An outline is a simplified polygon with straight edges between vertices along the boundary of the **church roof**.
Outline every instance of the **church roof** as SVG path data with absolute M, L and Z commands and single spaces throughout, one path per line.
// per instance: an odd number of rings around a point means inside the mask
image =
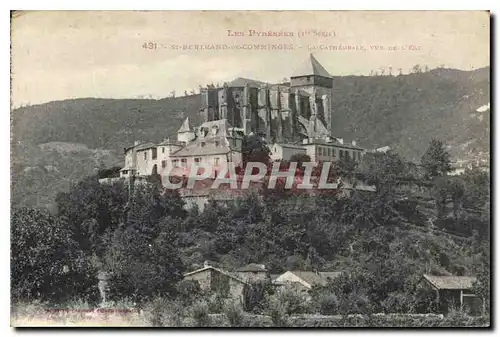
M 189 120 L 189 117 L 187 117 L 183 123 L 178 131 L 178 133 L 187 132 L 191 131 Z
M 328 72 L 311 53 L 307 60 L 303 63 L 296 69 L 292 75 L 292 77 L 296 77 L 316 75 L 319 76 L 330 78 L 332 77 Z
M 237 78 L 227 84 L 229 88 L 230 87 L 244 87 L 247 85 L 251 87 L 259 87 L 266 84 L 265 82 L 260 81 L 246 78 L 240 77 Z

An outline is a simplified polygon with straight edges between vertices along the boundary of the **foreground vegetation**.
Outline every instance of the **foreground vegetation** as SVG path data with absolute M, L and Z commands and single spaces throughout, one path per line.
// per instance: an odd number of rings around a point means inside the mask
M 23 304 L 16 306 L 13 310 L 11 317 L 11 325 L 19 327 L 26 326 L 42 326 L 135 327 L 217 327 L 225 328 L 236 327 L 278 327 L 282 328 L 291 327 L 488 327 L 490 323 L 490 316 L 473 317 L 459 311 L 455 311 L 446 316 L 435 314 L 369 314 L 332 315 L 310 314 L 277 314 L 273 313 L 259 314 L 245 312 L 238 307 L 230 303 L 225 305 L 220 312 L 212 313 L 213 308 L 205 302 L 197 302 L 187 306 L 179 302 L 156 299 L 147 306 L 145 310 L 140 310 L 134 307 L 124 308 L 122 304 L 116 304 L 108 308 L 91 309 L 87 306 L 74 306 L 74 303 L 66 305 L 64 311 L 51 309 L 39 303 Z

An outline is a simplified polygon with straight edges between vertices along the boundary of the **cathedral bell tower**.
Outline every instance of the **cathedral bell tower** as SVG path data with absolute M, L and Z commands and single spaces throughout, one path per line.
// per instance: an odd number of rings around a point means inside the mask
M 297 90 L 302 90 L 311 95 L 311 103 L 317 103 L 318 107 L 317 111 L 317 116 L 325 125 L 329 132 L 331 132 L 332 122 L 331 108 L 333 81 L 332 77 L 328 72 L 311 53 L 306 61 L 298 67 L 291 77 L 291 88 Z

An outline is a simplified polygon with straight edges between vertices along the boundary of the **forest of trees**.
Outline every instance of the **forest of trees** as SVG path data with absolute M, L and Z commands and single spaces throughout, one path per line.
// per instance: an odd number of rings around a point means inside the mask
M 233 269 L 252 262 L 265 264 L 273 274 L 293 269 L 345 271 L 344 276 L 312 291 L 317 312 L 330 314 L 348 311 L 358 313 L 394 312 L 399 313 L 428 312 L 434 309 L 418 285 L 423 273 L 439 275 L 477 275 L 476 292 L 489 302 L 490 256 L 490 175 L 477 169 L 468 170 L 462 176 L 449 176 L 449 157 L 440 141 L 432 141 L 421 162 L 423 173 L 394 153 L 367 154 L 361 164 L 341 162 L 336 164 L 335 171 L 344 176 L 350 174 L 376 186 L 376 193 L 354 192 L 353 196 L 326 195 L 308 196 L 291 194 L 279 189 L 262 195 L 250 194 L 227 204 L 211 200 L 202 213 L 195 209 L 185 210 L 183 200 L 177 191 L 163 189 L 158 179 L 151 177 L 150 183 L 132 188 L 126 184 L 101 185 L 95 176 L 83 180 L 66 193 L 60 193 L 57 198 L 57 215 L 25 208 L 13 208 L 11 218 L 11 286 L 13 303 L 38 299 L 58 304 L 77 298 L 93 303 L 100 302 L 97 275 L 103 270 L 111 275 L 110 297 L 115 300 L 128 298 L 141 305 L 160 297 L 175 299 L 184 296 L 182 273 L 201 266 L 205 260 L 214 261 L 224 268 Z M 269 153 L 263 144 L 251 145 L 248 141 L 246 158 L 264 160 Z M 406 189 L 402 186 L 419 186 L 415 189 Z

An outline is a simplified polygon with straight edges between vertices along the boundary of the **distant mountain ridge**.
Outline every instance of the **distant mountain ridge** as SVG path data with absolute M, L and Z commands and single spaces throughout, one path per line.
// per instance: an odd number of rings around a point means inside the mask
M 488 152 L 490 147 L 490 109 L 483 108 L 490 103 L 490 67 L 469 71 L 451 69 L 436 69 L 426 72 L 395 76 L 350 76 L 334 77 L 334 86 L 332 99 L 333 135 L 348 140 L 357 140 L 358 144 L 368 149 L 389 146 L 408 159 L 417 163 L 433 137 L 445 142 L 454 158 L 467 158 L 483 152 Z M 18 108 L 11 112 L 12 154 L 12 178 L 17 187 L 15 193 L 23 193 L 23 185 L 44 180 L 48 174 L 53 176 L 50 181 L 57 186 L 62 186 L 59 181 L 70 175 L 73 182 L 105 166 L 121 164 L 124 147 L 131 145 L 136 140 L 159 142 L 168 137 L 174 138 L 184 119 L 188 116 L 193 126 L 201 123 L 199 111 L 201 98 L 197 95 L 159 99 L 100 99 L 92 98 L 72 99 Z M 51 197 L 42 196 L 44 206 L 55 193 L 53 189 L 50 193 Z M 34 167 L 43 162 L 40 170 L 24 169 Z M 29 195 L 30 205 L 38 202 Z M 14 196 L 13 200 L 27 200 L 23 197 Z M 107 152 L 97 151 L 93 149 L 111 150 Z M 47 143 L 52 145 L 43 147 L 38 146 Z M 48 182 L 38 187 L 44 189 Z M 71 165 L 79 165 L 78 170 Z M 67 146 L 59 143 L 72 143 Z M 47 173 L 46 167 L 52 171 Z

